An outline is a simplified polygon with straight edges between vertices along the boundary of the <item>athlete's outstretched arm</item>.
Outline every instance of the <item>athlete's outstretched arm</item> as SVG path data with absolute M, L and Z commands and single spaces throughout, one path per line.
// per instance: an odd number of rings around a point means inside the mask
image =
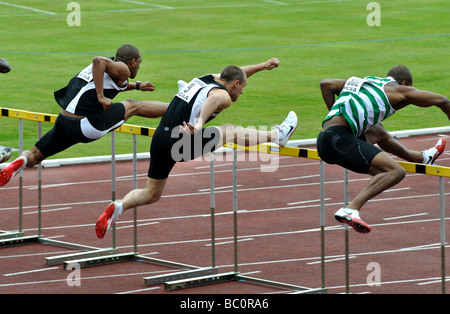
M 419 107 L 430 107 L 435 106 L 439 108 L 447 115 L 450 121 L 450 100 L 445 96 L 428 91 L 416 89 L 416 88 L 408 86 L 399 86 L 395 89 L 397 93 L 388 94 L 391 101 L 391 96 L 397 104 L 397 105 L 393 107 L 397 110 L 411 104 L 415 105 Z
M 280 62 L 278 58 L 272 58 L 264 62 L 257 64 L 245 66 L 241 67 L 246 74 L 247 78 L 258 72 L 265 70 L 271 70 L 279 66 Z

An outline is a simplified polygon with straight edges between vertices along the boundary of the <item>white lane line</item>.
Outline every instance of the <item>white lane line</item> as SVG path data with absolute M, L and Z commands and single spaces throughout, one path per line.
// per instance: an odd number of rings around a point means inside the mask
M 428 215 L 428 213 L 420 213 L 416 214 L 402 216 L 392 217 L 387 218 L 383 218 L 383 220 L 391 220 L 407 218 L 421 216 Z
M 27 271 L 18 272 L 14 273 L 4 274 L 5 277 L 18 275 L 27 274 L 33 273 L 46 271 L 51 270 L 57 269 L 60 267 L 51 267 L 49 268 L 39 269 Z
M 152 288 L 141 289 L 128 291 L 116 293 L 117 294 L 129 294 L 141 292 L 147 291 L 160 289 L 160 287 L 150 287 Z
M 26 6 L 18 5 L 4 2 L 0 2 L 0 4 L 4 5 L 18 8 L 23 9 L 29 10 L 33 11 L 50 15 L 56 15 L 56 13 L 48 11 L 38 9 Z
M 125 2 L 134 4 L 143 5 L 152 6 L 154 7 L 166 9 L 170 9 L 168 10 L 174 9 L 173 7 L 165 6 L 152 3 L 142 2 L 138 1 L 126 0 L 120 0 L 118 1 Z

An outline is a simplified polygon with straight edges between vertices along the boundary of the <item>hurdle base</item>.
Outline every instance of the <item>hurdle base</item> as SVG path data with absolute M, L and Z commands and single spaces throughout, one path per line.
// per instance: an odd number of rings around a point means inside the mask
M 164 285 L 166 291 L 171 291 L 208 285 L 220 283 L 228 282 L 236 280 L 238 273 L 230 272 L 231 273 L 216 274 L 180 280 L 166 282 Z
M 0 240 L 14 238 L 23 237 L 24 235 L 24 233 L 19 231 L 4 231 L 0 230 Z
M 68 270 L 70 265 L 71 264 L 78 264 L 80 268 L 84 268 L 88 267 L 106 265 L 116 263 L 131 261 L 136 261 L 136 253 L 123 253 L 121 254 L 116 254 L 100 256 L 86 258 L 80 259 L 76 259 L 69 261 L 64 261 L 64 269 Z
M 40 236 L 26 236 L 24 237 L 20 237 L 8 238 L 0 240 L 0 248 L 4 248 L 18 246 L 23 245 L 34 244 L 39 243 Z
M 164 275 L 148 277 L 144 277 L 144 286 L 148 286 L 162 284 L 166 282 L 174 281 L 208 275 L 217 274 L 218 270 L 217 266 L 212 268 L 200 268 L 192 270 L 176 272 L 174 273 Z
M 214 274 L 198 277 L 179 280 L 168 281 L 164 283 L 165 291 L 171 291 L 203 286 L 234 281 L 243 282 L 277 288 L 291 290 L 290 294 L 326 294 L 327 290 L 323 288 L 310 288 L 273 281 L 255 278 L 241 275 L 237 272 L 228 272 L 230 273 Z
M 46 266 L 50 266 L 63 264 L 67 261 L 71 261 L 85 258 L 102 256 L 107 255 L 116 254 L 118 251 L 118 249 L 108 248 L 106 249 L 98 249 L 90 251 L 63 255 L 48 257 L 44 258 L 46 259 Z

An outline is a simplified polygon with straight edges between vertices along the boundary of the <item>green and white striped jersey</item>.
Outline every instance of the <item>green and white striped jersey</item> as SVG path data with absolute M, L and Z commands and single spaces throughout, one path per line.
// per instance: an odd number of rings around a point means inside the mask
M 354 135 L 358 137 L 375 124 L 384 120 L 393 114 L 395 111 L 390 104 L 388 99 L 384 91 L 384 86 L 390 82 L 396 82 L 392 77 L 382 78 L 368 76 L 362 79 L 357 77 L 350 77 L 345 84 L 338 98 L 333 105 L 324 122 L 335 116 L 342 115 L 348 122 Z

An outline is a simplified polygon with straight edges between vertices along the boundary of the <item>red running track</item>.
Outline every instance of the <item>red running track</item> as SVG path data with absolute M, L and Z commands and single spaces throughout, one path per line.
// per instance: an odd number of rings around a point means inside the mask
M 319 161 L 307 159 L 239 152 L 238 173 L 238 272 L 248 276 L 312 288 L 321 287 L 320 240 L 320 219 Z M 382 294 L 393 293 L 441 293 L 439 197 L 439 178 L 417 174 L 409 174 L 401 183 L 377 197 L 364 207 L 361 215 L 372 227 L 372 233 L 363 235 L 349 230 L 350 254 L 349 292 Z M 75 251 L 53 245 L 31 244 L 0 249 L 0 293 L 67 293 L 132 293 L 165 294 L 191 293 L 198 294 L 232 294 L 287 293 L 281 289 L 240 282 L 230 282 L 166 293 L 163 285 L 144 287 L 142 278 L 177 271 L 171 268 L 135 261 L 81 269 L 81 286 L 69 286 L 66 281 L 71 272 L 64 270 L 62 265 L 45 266 L 45 258 Z M 142 255 L 202 267 L 211 267 L 211 253 L 209 183 L 209 161 L 197 160 L 187 163 L 177 164 L 167 184 L 164 196 L 157 204 L 138 208 L 138 253 Z M 111 167 L 109 163 L 43 168 L 42 212 L 42 235 L 47 238 L 108 249 L 112 244 L 110 232 L 102 241 L 96 237 L 94 229 L 96 220 L 111 200 Z M 344 202 L 343 169 L 337 166 L 325 165 L 326 224 L 325 239 L 325 284 L 330 294 L 345 292 L 344 227 L 332 218 L 334 213 Z M 215 171 L 216 201 L 216 263 L 220 273 L 233 271 L 232 154 L 217 156 Z M 23 228 L 26 236 L 37 234 L 37 169 L 26 169 L 24 173 Z M 0 190 L 0 230 L 14 231 L 18 229 L 18 177 Z M 117 224 L 117 246 L 120 253 L 133 252 L 133 211 L 123 214 Z M 133 187 L 131 162 L 117 162 L 117 199 L 121 198 Z M 400 139 L 410 149 L 421 150 L 435 145 L 436 135 Z M 368 180 L 368 177 L 349 173 L 350 200 Z M 138 187 L 145 187 L 148 160 L 138 161 Z M 438 161 L 439 165 L 450 166 L 450 152 L 446 151 Z M 373 270 L 379 270 L 380 285 L 367 285 L 373 277 Z M 276 165 L 276 171 L 262 172 L 261 165 Z M 449 204 L 449 178 L 445 178 L 447 209 Z M 447 246 L 445 255 L 450 256 Z

